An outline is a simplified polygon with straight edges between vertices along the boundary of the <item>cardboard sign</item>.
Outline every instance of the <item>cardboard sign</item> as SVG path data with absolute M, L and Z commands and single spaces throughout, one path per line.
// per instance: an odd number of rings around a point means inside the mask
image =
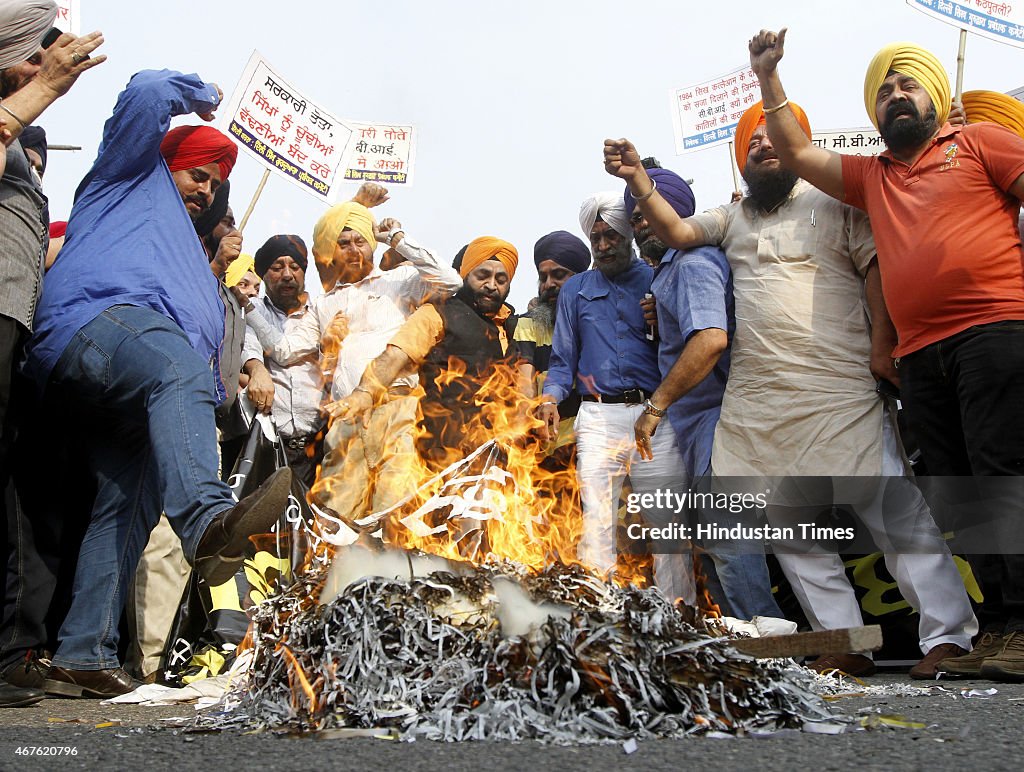
M 759 80 L 748 65 L 713 79 L 677 90 L 672 93 L 672 110 L 677 155 L 726 143 L 732 140 L 740 116 L 752 105 L 761 99 Z
M 304 190 L 327 202 L 333 202 L 337 196 L 337 187 L 345 167 L 345 153 L 353 134 L 350 127 L 297 89 L 268 65 L 258 52 L 254 51 L 229 102 L 222 130 L 236 141 L 242 149 Z
M 1018 47 L 1024 47 L 1024 4 L 1012 4 L 990 0 L 907 0 L 908 5 L 930 16 L 963 29 L 1006 44 Z
M 381 123 L 348 122 L 353 130 L 348 166 L 343 177 L 354 182 L 370 181 L 390 185 L 399 184 L 407 186 L 411 185 L 415 151 L 415 129 L 409 125 L 396 125 Z

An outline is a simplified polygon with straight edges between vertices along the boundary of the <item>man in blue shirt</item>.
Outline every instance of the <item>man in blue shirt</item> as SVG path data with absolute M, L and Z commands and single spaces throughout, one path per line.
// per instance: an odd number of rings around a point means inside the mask
M 634 500 L 644 511 L 650 523 L 665 527 L 673 520 L 671 507 L 643 505 L 644 494 L 685 491 L 686 475 L 671 427 L 652 438 L 655 459 L 641 460 L 633 439 L 633 425 L 660 381 L 656 344 L 649 339 L 640 302 L 649 291 L 654 270 L 632 253 L 630 226 L 620 193 L 599 193 L 583 203 L 579 222 L 589 238 L 596 268 L 577 274 L 566 281 L 559 293 L 549 372 L 543 390 L 546 401 L 539 412 L 554 436 L 559 421 L 557 406 L 575 388 L 582 400 L 575 426 L 577 441 L 577 470 L 584 513 L 580 558 L 601 573 L 614 568 L 616 512 L 624 478 L 630 476 Z M 665 552 L 684 548 L 678 539 L 663 540 L 655 555 L 655 581 L 668 597 L 694 601 L 692 570 L 687 557 Z
M 69 406 L 81 417 L 90 465 L 99 487 L 79 556 L 71 608 L 62 625 L 46 691 L 67 696 L 110 697 L 137 686 L 118 664 L 117 627 L 126 591 L 148 537 L 163 510 L 182 542 L 186 556 L 213 586 L 228 580 L 240 563 L 248 536 L 269 530 L 286 502 L 292 474 L 286 469 L 276 474 L 257 492 L 236 505 L 228 487 L 218 479 L 214 407 L 225 396 L 218 370 L 226 313 L 193 223 L 211 204 L 214 192 L 231 170 L 238 151 L 228 138 L 210 127 L 184 126 L 168 132 L 172 117 L 194 112 L 207 121 L 222 98 L 220 90 L 196 76 L 169 71 L 144 71 L 132 77 L 106 125 L 96 161 L 78 188 L 62 253 L 47 276 L 24 368 L 50 399 Z
M 705 246 L 682 251 L 671 249 L 657 238 L 627 187 L 623 198 L 638 247 L 646 258 L 656 263 L 651 290 L 656 300 L 659 325 L 659 364 L 662 381 L 650 398 L 651 405 L 635 422 L 635 436 L 640 457 L 651 458 L 651 443 L 665 415 L 676 435 L 691 486 L 697 489 L 699 479 L 710 477 L 713 440 L 729 372 L 731 342 L 735 327 L 732 274 L 724 252 L 718 247 Z M 770 580 L 761 542 L 735 540 L 730 542 L 703 542 L 713 562 L 702 565 L 713 597 L 727 615 L 749 620 L 755 616 L 784 617 L 772 595 Z M 695 211 L 695 198 L 687 182 L 671 170 L 656 168 L 647 171 L 662 195 L 680 217 L 691 217 Z M 729 517 L 728 513 L 718 513 L 714 517 Z

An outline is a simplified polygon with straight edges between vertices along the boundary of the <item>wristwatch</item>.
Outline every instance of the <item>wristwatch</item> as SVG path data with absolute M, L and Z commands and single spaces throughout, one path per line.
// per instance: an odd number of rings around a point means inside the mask
M 643 404 L 643 413 L 654 416 L 659 418 L 664 417 L 667 411 L 666 409 L 659 409 L 652 403 L 650 399 L 647 399 Z

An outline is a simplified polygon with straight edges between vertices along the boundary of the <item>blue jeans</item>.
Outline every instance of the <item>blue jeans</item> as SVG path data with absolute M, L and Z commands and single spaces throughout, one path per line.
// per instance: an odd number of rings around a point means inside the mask
M 699 542 L 703 552 L 701 563 L 708 591 L 724 615 L 750 621 L 755 616 L 785 618 L 774 597 L 762 541 L 702 538 Z M 726 527 L 738 524 L 752 525 L 750 511 L 741 517 L 728 511 L 713 508 L 695 507 L 691 514 L 692 526 L 717 524 Z M 710 467 L 690 485 L 694 491 L 709 492 L 715 489 Z
M 117 667 L 118 621 L 141 554 L 163 510 L 182 542 L 185 554 L 192 561 L 202 535 L 214 517 L 235 504 L 228 486 L 219 480 L 214 411 L 215 391 L 212 369 L 192 347 L 184 332 L 170 319 L 150 309 L 132 306 L 110 307 L 74 335 L 52 372 L 46 398 L 62 400 L 79 413 L 86 427 L 86 453 L 97 482 L 97 494 L 79 556 L 70 610 L 62 625 L 53 665 L 80 670 L 96 670 Z

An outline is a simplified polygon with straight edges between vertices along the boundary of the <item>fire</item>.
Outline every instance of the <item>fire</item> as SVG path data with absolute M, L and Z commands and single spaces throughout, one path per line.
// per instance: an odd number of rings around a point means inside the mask
M 493 367 L 471 397 L 478 411 L 444 442 L 429 435 L 419 420 L 415 429 L 417 445 L 429 444 L 433 456 L 428 460 L 419 457 L 407 468 L 408 498 L 357 523 L 361 530 L 378 533 L 387 544 L 456 561 L 476 563 L 511 561 L 535 572 L 557 562 L 583 565 L 576 553 L 583 526 L 578 484 L 572 464 L 543 464 L 549 444 L 541 439 L 543 424 L 535 415 L 541 398 L 524 398 L 523 374 L 504 363 Z M 618 584 L 650 585 L 650 557 L 622 555 L 614 575 Z M 467 377 L 465 363 L 452 357 L 437 384 L 445 387 Z M 421 400 L 419 418 L 433 407 Z

